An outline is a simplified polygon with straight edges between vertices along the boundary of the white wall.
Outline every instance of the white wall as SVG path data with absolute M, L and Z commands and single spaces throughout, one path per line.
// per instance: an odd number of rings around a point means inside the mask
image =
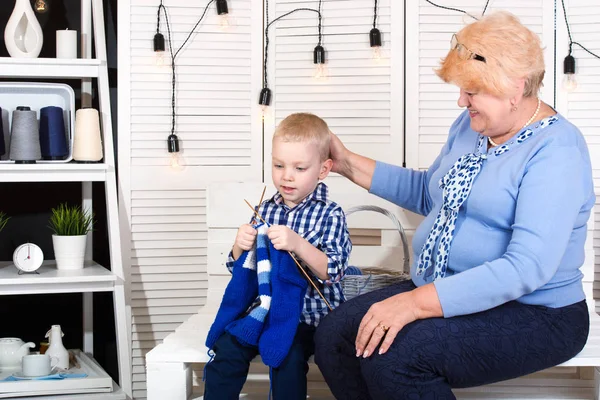
M 145 398 L 144 354 L 204 303 L 206 292 L 206 186 L 214 181 L 270 182 L 270 138 L 276 124 L 290 112 L 309 111 L 321 115 L 352 150 L 396 164 L 406 161 L 409 167 L 426 169 L 445 140 L 447 129 L 460 111 L 456 104 L 457 89 L 440 82 L 431 70 L 448 49 L 451 34 L 463 27 L 463 15 L 435 8 L 423 0 L 400 1 L 380 0 L 378 26 L 383 35 L 386 58 L 378 65 L 371 59 L 367 36 L 372 24 L 372 0 L 323 0 L 323 45 L 327 51 L 330 78 L 322 82 L 312 79 L 312 51 L 316 43 L 316 18 L 314 13 L 300 12 L 274 25 L 270 31 L 269 85 L 273 92 L 273 107 L 263 126 L 257 101 L 262 84 L 263 24 L 263 1 L 254 0 L 229 0 L 229 9 L 237 24 L 228 34 L 217 30 L 214 3 L 192 40 L 177 60 L 178 83 L 177 129 L 187 167 L 179 174 L 169 169 L 165 142 L 170 128 L 170 68 L 153 66 L 152 38 L 155 32 L 158 0 L 120 0 L 119 9 L 119 165 L 124 265 L 130 265 L 134 397 Z M 596 185 L 600 193 L 600 123 L 595 117 L 600 104 L 600 61 L 576 49 L 580 90 L 568 95 L 557 89 L 557 109 L 579 126 L 586 136 L 593 156 Z M 554 96 L 554 2 L 550 0 L 491 0 L 489 10 L 504 8 L 513 12 L 542 37 L 546 50 L 547 76 L 542 99 L 552 105 Z M 574 39 L 599 53 L 600 39 L 593 25 L 600 15 L 596 0 L 566 0 Z M 375 203 L 394 210 L 410 233 L 419 219 L 381 200 L 373 198 L 336 175 L 328 179 L 333 197 L 345 207 L 357 204 Z M 206 4 L 181 0 L 165 0 L 177 48 L 201 14 Z M 317 8 L 318 1 L 270 0 L 270 20 L 296 7 Z M 567 49 L 564 21 L 558 8 L 557 79 L 561 80 L 562 62 Z M 594 248 L 600 247 L 600 228 L 594 230 L 591 222 L 586 279 L 592 280 Z M 486 1 L 464 0 L 457 2 L 438 0 L 442 4 L 465 9 L 479 15 Z M 232 201 L 243 201 L 245 194 L 241 193 Z M 163 18 L 160 31 L 167 36 Z

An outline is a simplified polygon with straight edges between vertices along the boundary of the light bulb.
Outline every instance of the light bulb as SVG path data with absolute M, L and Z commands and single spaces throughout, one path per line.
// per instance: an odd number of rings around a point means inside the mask
M 219 28 L 222 31 L 228 31 L 232 29 L 234 25 L 233 21 L 229 15 L 230 14 L 222 14 L 218 16 L 218 20 Z
M 48 10 L 48 5 L 45 0 L 36 0 L 34 7 L 36 12 L 41 13 L 46 13 Z
M 315 68 L 314 72 L 313 77 L 318 80 L 324 80 L 328 78 L 328 72 L 326 64 L 315 64 Z
M 573 92 L 571 91 L 577 90 L 576 89 L 578 85 L 574 73 L 565 73 L 564 76 L 562 84 L 564 90 L 568 92 Z
M 155 51 L 154 53 L 154 57 L 155 65 L 158 66 L 164 66 L 165 64 L 165 62 L 164 51 Z
M 168 153 L 170 154 L 169 165 L 171 170 L 176 171 L 180 171 L 184 169 L 184 162 L 182 157 L 181 157 L 179 152 L 171 152 L 173 153 Z
M 562 85 L 564 90 L 568 92 L 574 91 L 577 87 L 577 82 L 575 77 L 576 67 L 576 63 L 574 58 L 570 53 L 564 58 L 563 69 L 564 76 Z
M 382 53 L 381 48 L 380 46 L 375 46 L 371 47 L 372 51 L 372 58 L 376 61 L 380 61 L 382 57 Z

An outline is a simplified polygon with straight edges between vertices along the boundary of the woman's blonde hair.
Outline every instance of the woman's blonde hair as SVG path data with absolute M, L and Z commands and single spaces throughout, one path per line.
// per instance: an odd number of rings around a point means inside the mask
M 485 57 L 485 62 L 474 59 L 468 59 L 464 54 L 457 50 L 450 50 L 446 57 L 441 60 L 441 67 L 435 71 L 440 78 L 446 82 L 455 84 L 466 90 L 473 91 L 480 91 L 500 97 L 509 97 L 516 93 L 516 79 L 525 79 L 523 96 L 528 97 L 537 95 L 542 84 L 545 71 L 543 52 L 539 37 L 533 32 L 522 24 L 516 16 L 506 11 L 498 11 L 466 26 L 456 34 L 458 42 L 472 52 Z
M 318 145 L 321 162 L 329 158 L 329 152 L 330 138 L 328 126 L 324 120 L 314 114 L 308 113 L 295 113 L 286 117 L 277 127 L 272 139 L 279 138 L 286 142 L 312 142 Z

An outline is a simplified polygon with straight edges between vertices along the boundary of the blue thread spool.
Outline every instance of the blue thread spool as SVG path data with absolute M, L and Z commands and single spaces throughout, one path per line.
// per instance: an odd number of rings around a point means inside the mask
M 4 137 L 4 131 L 2 113 L 2 108 L 0 108 L 0 156 L 4 155 L 6 152 Z
M 44 160 L 62 160 L 66 158 L 68 154 L 68 149 L 65 130 L 63 108 L 55 106 L 48 106 L 40 109 L 40 124 L 39 131 L 41 154 Z
M 25 106 L 18 106 L 14 112 L 13 110 L 11 131 L 10 150 L 10 159 L 19 164 L 23 163 L 34 163 L 41 158 L 41 152 L 39 140 L 39 130 L 36 112 Z

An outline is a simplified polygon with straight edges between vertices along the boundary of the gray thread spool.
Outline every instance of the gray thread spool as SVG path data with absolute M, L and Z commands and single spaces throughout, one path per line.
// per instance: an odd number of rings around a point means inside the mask
M 41 151 L 39 139 L 39 131 L 36 111 L 31 111 L 30 107 L 24 106 L 19 106 L 13 113 L 11 132 L 10 149 L 10 159 L 18 163 L 35 163 L 35 161 L 41 159 Z

